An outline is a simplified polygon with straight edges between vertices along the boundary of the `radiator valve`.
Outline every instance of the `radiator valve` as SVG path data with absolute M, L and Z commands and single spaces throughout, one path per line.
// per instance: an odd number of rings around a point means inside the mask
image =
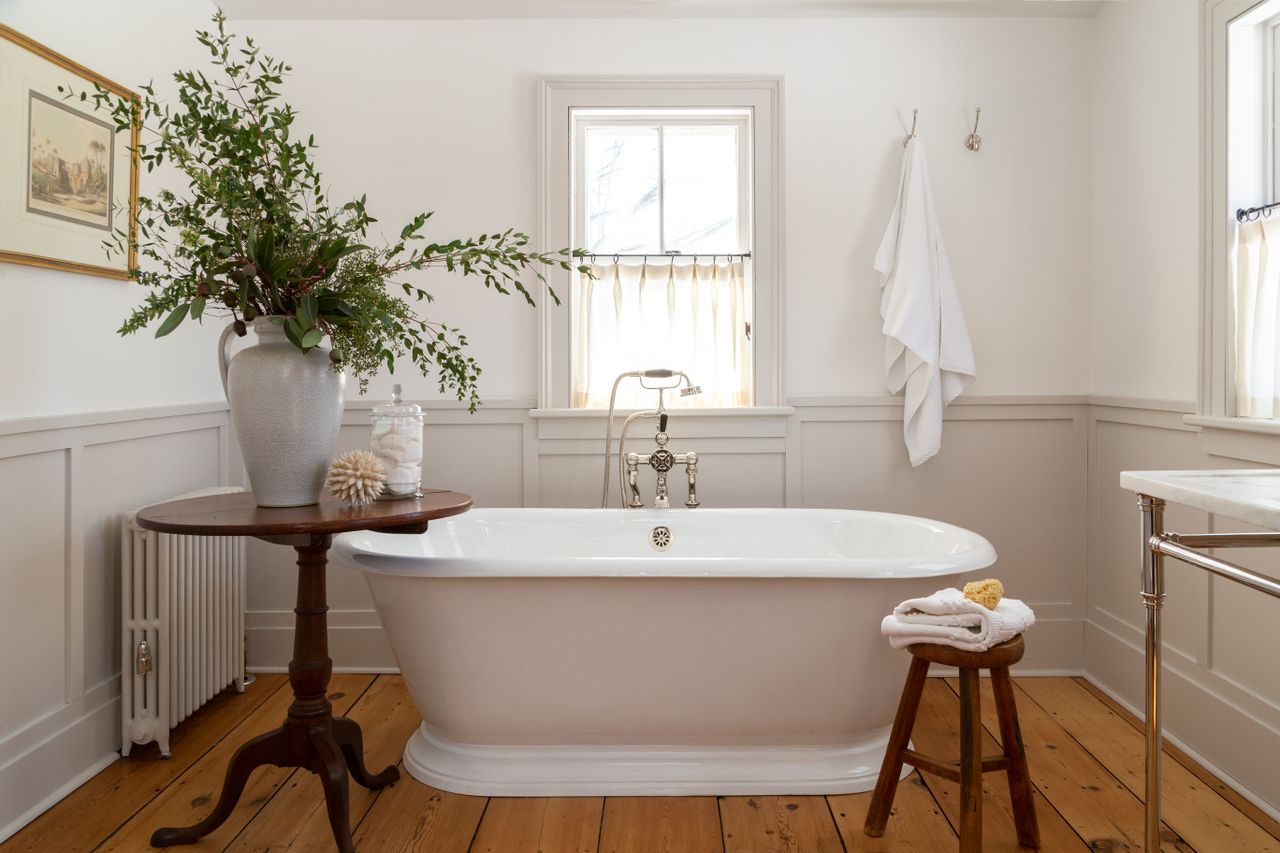
M 153 669 L 153 657 L 150 645 L 144 638 L 138 643 L 135 653 L 135 670 L 137 675 L 142 676 L 149 675 Z

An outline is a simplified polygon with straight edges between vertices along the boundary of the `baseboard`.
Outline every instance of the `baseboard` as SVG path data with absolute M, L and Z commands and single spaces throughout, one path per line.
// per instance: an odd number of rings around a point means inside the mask
M 385 667 L 339 666 L 335 665 L 332 670 L 335 673 L 366 674 L 398 674 L 400 671 L 398 666 Z M 288 666 L 269 665 L 265 666 L 249 667 L 246 671 L 253 674 L 288 674 Z
M 1195 673 L 1186 671 L 1188 665 L 1175 657 L 1171 660 L 1166 656 L 1162 684 L 1165 738 L 1206 768 L 1236 792 L 1274 818 L 1280 820 L 1280 781 L 1275 772 L 1274 756 L 1280 753 L 1280 732 L 1274 723 L 1264 720 L 1225 698 Z M 1085 624 L 1087 664 L 1085 678 L 1142 720 L 1146 714 L 1133 697 L 1144 697 L 1144 652 L 1137 644 L 1088 619 Z M 1204 749 L 1196 746 L 1201 738 L 1210 744 L 1217 760 L 1206 759 Z M 1208 680 L 1221 678 L 1206 670 L 1201 672 Z M 1270 705 L 1276 717 L 1280 722 L 1280 708 Z
M 1275 820 L 1280 821 L 1280 809 L 1262 799 L 1234 779 L 1231 775 L 1180 738 L 1166 731 L 1163 739 L 1176 747 L 1220 780 L 1238 794 Z M 1122 707 L 1141 719 L 1145 716 L 1145 711 L 1139 708 L 1108 686 L 1099 682 L 1087 672 L 1082 675 L 1090 683 Z
M 0 768 L 0 842 L 2 842 L 108 765 L 119 759 L 120 733 L 119 695 L 114 695 L 66 726 L 25 750 Z
M 382 627 L 376 621 L 376 613 L 368 612 L 374 624 L 330 625 L 328 631 L 329 653 L 334 662 L 334 672 L 398 672 L 398 666 Z M 293 638 L 292 612 L 286 612 L 287 618 L 276 619 L 276 614 L 267 612 L 246 613 L 246 647 L 248 656 L 247 669 L 252 672 L 287 672 L 287 665 L 292 656 Z M 285 624 L 262 624 L 282 620 Z

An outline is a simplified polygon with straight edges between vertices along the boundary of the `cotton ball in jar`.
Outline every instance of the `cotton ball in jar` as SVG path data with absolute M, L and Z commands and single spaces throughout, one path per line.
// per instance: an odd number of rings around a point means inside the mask
M 395 385 L 393 391 L 392 401 L 374 407 L 371 419 L 370 449 L 378 459 L 386 474 L 385 496 L 404 497 L 417 495 L 421 483 L 423 452 L 421 407 L 401 401 L 401 386 Z

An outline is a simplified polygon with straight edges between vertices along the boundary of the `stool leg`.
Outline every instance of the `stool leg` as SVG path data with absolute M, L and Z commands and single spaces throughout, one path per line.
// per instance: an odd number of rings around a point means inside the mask
M 1021 737 L 1013 688 L 1007 667 L 991 669 L 991 678 L 1004 754 L 1009 758 L 1008 781 L 1019 843 L 1024 847 L 1040 848 L 1038 825 L 1024 745 Z
M 903 763 L 901 753 L 907 748 L 930 666 L 929 662 L 920 658 L 912 657 L 911 665 L 902 694 L 877 782 L 864 824 L 864 834 L 873 837 L 880 837 L 885 829 L 894 798 Z
M 960 774 L 961 780 L 960 809 L 960 853 L 982 853 L 982 724 L 980 708 L 979 670 L 972 668 L 960 668 L 961 740 Z

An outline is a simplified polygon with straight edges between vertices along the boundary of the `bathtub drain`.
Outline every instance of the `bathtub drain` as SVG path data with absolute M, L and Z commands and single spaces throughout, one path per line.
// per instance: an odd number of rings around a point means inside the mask
M 656 551 L 663 552 L 667 551 L 670 547 L 672 542 L 672 534 L 670 529 L 665 526 L 658 526 L 651 531 L 650 538 L 651 545 Z

